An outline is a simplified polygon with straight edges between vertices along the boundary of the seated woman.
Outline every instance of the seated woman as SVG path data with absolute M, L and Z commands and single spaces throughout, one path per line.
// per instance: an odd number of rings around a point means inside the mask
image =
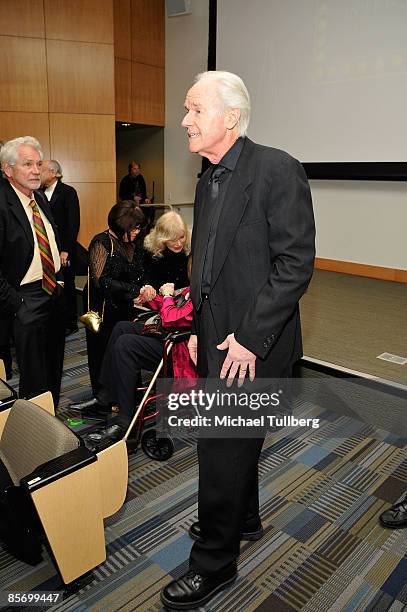
M 133 319 L 134 315 L 134 299 L 139 295 L 140 289 L 145 282 L 143 267 L 143 255 L 142 240 L 137 240 L 145 223 L 143 212 L 134 202 L 122 201 L 112 207 L 108 215 L 108 229 L 95 235 L 89 246 L 89 270 L 90 286 L 84 289 L 84 308 L 87 308 L 89 290 L 89 307 L 103 315 L 103 322 L 98 334 L 86 329 L 86 335 L 89 371 L 93 395 L 93 399 L 77 404 L 72 404 L 69 408 L 83 410 L 97 404 L 96 397 L 100 387 L 99 376 L 104 354 L 111 333 L 117 321 Z
M 189 283 L 187 268 L 190 249 L 190 233 L 185 222 L 178 213 L 172 211 L 164 214 L 158 219 L 155 226 L 143 241 L 145 250 L 143 264 L 147 281 L 146 285 L 142 289 L 139 302 L 153 299 L 159 287 L 171 281 L 176 289 L 186 287 Z
M 116 430 L 109 432 L 117 437 L 121 437 L 128 426 L 134 413 L 135 407 L 135 392 L 141 381 L 141 369 L 155 370 L 161 361 L 163 350 L 163 339 L 157 337 L 140 334 L 144 324 L 123 321 L 116 325 L 110 338 L 103 363 L 100 380 L 102 387 L 99 397 L 102 404 L 118 403 L 119 409 L 118 421 L 119 425 Z M 189 294 L 189 286 L 175 293 L 174 283 L 166 283 L 160 289 L 160 294 L 145 305 L 159 311 L 164 330 L 187 329 L 191 328 L 193 307 Z M 178 378 L 196 378 L 196 371 L 194 365 L 190 359 L 186 341 L 173 346 L 172 356 L 174 376 Z

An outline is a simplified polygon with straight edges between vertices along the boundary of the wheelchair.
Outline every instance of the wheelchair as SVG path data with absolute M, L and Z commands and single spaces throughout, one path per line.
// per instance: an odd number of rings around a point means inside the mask
M 141 398 L 126 435 L 131 435 L 135 443 L 130 442 L 128 446 L 130 452 L 133 445 L 136 450 L 139 442 L 144 453 L 150 458 L 157 461 L 164 461 L 169 459 L 174 453 L 174 444 L 171 437 L 163 434 L 158 438 L 154 427 L 154 423 L 159 413 L 157 406 L 157 401 L 162 398 L 154 390 L 155 384 L 159 376 L 167 377 L 169 373 L 169 360 L 173 346 L 189 339 L 191 333 L 189 329 L 180 329 L 172 331 L 168 331 L 164 339 L 163 346 L 163 356 L 154 373 L 147 387 L 139 388 L 135 391 Z M 144 321 L 153 315 L 157 314 L 157 311 L 145 311 L 138 315 L 135 321 L 140 322 Z M 148 426 L 151 421 L 152 427 Z
M 162 434 L 158 436 L 154 426 L 159 413 L 158 403 L 161 398 L 155 391 L 156 381 L 160 376 L 164 377 L 168 376 L 170 369 L 170 357 L 173 346 L 188 339 L 190 335 L 190 330 L 179 329 L 174 331 L 168 331 L 163 340 L 163 351 L 162 358 L 148 384 L 137 388 L 135 392 L 135 401 L 136 407 L 135 412 L 123 438 L 127 445 L 128 454 L 134 454 L 140 446 L 146 456 L 156 461 L 165 461 L 171 458 L 174 452 L 174 442 L 170 436 Z M 87 447 L 95 451 L 107 446 L 111 443 L 108 432 L 108 428 L 105 423 L 103 427 L 95 425 L 86 433 L 81 434 Z M 158 313 L 154 310 L 143 310 L 133 322 L 141 322 Z

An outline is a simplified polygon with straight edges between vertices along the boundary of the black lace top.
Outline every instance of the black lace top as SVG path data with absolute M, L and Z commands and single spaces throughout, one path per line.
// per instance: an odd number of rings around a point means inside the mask
M 145 283 L 153 286 L 157 291 L 164 283 L 173 282 L 176 289 L 183 288 L 189 286 L 189 281 L 187 271 L 188 256 L 183 253 L 175 253 L 166 248 L 163 253 L 163 256 L 159 258 L 155 257 L 150 253 L 145 250 L 143 261 L 143 265 L 145 272 Z
M 106 324 L 113 324 L 117 321 L 130 319 L 134 314 L 133 299 L 138 296 L 141 286 L 145 284 L 143 269 L 143 250 L 141 242 L 137 241 L 124 244 L 106 231 L 96 235 L 92 240 L 89 247 L 90 301 L 90 308 L 101 313 L 102 305 L 105 299 L 104 320 Z M 112 244 L 113 252 L 111 256 Z

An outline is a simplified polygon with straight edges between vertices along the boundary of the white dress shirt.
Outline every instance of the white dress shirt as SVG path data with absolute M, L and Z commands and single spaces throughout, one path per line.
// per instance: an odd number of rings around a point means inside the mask
M 58 183 L 58 180 L 55 180 L 53 184 L 50 186 L 46 188 L 44 192 L 49 202 L 51 200 L 53 193 Z

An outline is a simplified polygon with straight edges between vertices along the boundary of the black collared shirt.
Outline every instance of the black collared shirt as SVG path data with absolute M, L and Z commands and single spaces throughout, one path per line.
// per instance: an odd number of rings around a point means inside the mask
M 214 170 L 218 167 L 223 167 L 227 170 L 219 177 L 219 191 L 217 204 L 212 212 L 212 215 L 205 259 L 202 276 L 202 280 L 201 293 L 210 293 L 211 285 L 211 278 L 216 237 L 218 224 L 224 201 L 232 175 L 244 145 L 244 137 L 239 137 L 232 146 L 221 159 L 218 165 L 213 165 L 206 187 L 206 193 L 208 193 L 211 177 Z

